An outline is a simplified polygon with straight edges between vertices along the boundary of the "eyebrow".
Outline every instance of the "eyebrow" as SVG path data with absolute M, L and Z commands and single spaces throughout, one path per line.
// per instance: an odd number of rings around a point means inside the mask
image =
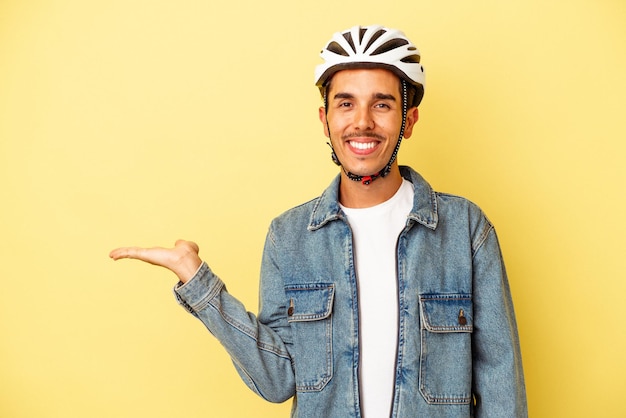
M 385 100 L 396 101 L 396 97 L 390 94 L 378 93 L 372 94 L 372 98 L 378 100 Z M 352 99 L 355 97 L 353 94 L 345 92 L 340 92 L 336 94 L 332 97 L 336 100 L 337 99 Z

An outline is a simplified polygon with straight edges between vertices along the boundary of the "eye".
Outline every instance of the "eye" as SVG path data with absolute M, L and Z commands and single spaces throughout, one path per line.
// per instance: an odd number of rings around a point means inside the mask
M 384 102 L 381 102 L 374 105 L 374 107 L 378 109 L 391 109 L 391 106 L 388 104 Z

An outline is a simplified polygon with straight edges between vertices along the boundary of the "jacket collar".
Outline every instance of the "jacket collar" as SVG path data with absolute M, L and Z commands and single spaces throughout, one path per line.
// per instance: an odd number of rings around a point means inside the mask
M 408 214 L 408 220 L 417 222 L 433 230 L 437 227 L 438 219 L 436 194 L 422 176 L 407 166 L 400 166 L 401 176 L 412 183 L 414 188 L 414 199 L 412 211 Z M 308 227 L 309 230 L 317 230 L 333 220 L 345 219 L 345 216 L 339 205 L 338 198 L 340 179 L 341 175 L 337 175 L 327 189 L 316 199 L 310 221 Z

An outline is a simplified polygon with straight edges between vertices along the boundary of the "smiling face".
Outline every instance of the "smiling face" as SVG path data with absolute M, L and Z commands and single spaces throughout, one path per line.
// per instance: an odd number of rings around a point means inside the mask
M 327 90 L 327 111 L 322 107 L 319 111 L 319 116 L 324 128 L 325 135 L 330 138 L 336 154 L 344 169 L 357 175 L 364 176 L 375 174 L 384 168 L 389 161 L 398 141 L 402 124 L 402 100 L 400 79 L 390 71 L 383 69 L 351 69 L 340 71 L 334 75 Z M 411 136 L 413 126 L 417 119 L 417 108 L 411 108 L 407 113 L 407 119 L 404 134 L 405 139 Z M 395 161 L 391 169 L 397 171 L 397 165 Z

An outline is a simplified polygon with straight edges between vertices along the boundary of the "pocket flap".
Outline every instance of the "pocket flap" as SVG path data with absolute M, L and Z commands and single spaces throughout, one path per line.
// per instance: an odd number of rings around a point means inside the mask
M 334 297 L 335 284 L 321 283 L 315 283 L 311 284 L 306 284 L 292 285 L 285 287 L 285 291 L 288 298 L 288 322 L 307 321 L 313 321 L 323 319 L 329 317 L 331 313 Z
M 423 325 L 428 331 L 441 333 L 446 332 L 472 332 L 473 328 L 473 312 L 471 295 L 467 294 L 426 294 L 420 296 L 420 308 L 423 320 Z

